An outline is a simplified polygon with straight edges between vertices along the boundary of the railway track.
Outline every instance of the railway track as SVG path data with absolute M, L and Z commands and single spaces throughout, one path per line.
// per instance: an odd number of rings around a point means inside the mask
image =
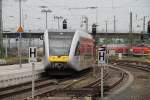
M 97 92 L 94 90 L 94 86 L 98 85 L 100 84 L 99 80 L 100 82 L 100 79 L 95 80 L 97 81 L 92 82 L 85 87 L 81 88 L 78 88 L 74 87 L 75 85 L 82 81 L 87 80 L 92 73 L 87 74 L 89 75 L 84 75 L 81 77 L 77 79 L 69 80 L 61 83 L 57 86 L 58 87 L 51 90 L 47 91 L 49 92 L 37 94 L 35 98 L 44 98 L 45 96 L 49 97 L 51 96 L 55 96 L 57 94 L 58 97 L 60 93 L 60 97 L 61 95 L 65 96 L 80 95 L 80 96 L 83 95 L 87 95 L 84 93 L 90 92 L 90 94 L 96 94 L 93 92 Z M 105 80 L 108 76 L 108 75 L 107 73 L 105 76 Z M 94 93 L 91 93 L 92 92 Z
M 93 88 L 97 87 L 101 85 L 101 79 L 100 78 L 95 81 L 90 83 L 86 86 L 82 87 L 85 88 Z M 107 72 L 104 76 L 104 80 L 105 80 L 109 77 Z
M 45 96 L 49 97 L 54 96 L 78 96 L 76 97 L 81 96 L 88 96 L 99 95 L 100 93 L 100 88 L 101 82 L 100 84 L 101 79 L 100 78 L 96 79 L 96 80 L 84 85 L 85 86 L 81 87 L 83 86 L 75 87 L 77 83 L 78 85 L 80 81 L 82 84 L 82 81 L 87 79 L 88 78 L 90 77 L 88 76 L 87 76 L 80 78 L 81 79 L 74 81 L 76 82 L 71 81 L 68 83 L 71 83 L 64 86 L 65 87 L 61 86 L 61 88 L 58 88 L 48 92 L 44 94 L 38 95 L 37 98 L 42 98 L 42 100 Z M 123 80 L 126 75 L 124 72 L 121 72 L 120 74 L 121 76 L 119 80 L 113 84 L 109 86 L 104 86 L 104 90 L 107 91 L 113 88 L 117 85 Z M 109 76 L 107 72 L 104 76 L 104 80 L 107 80 Z
M 150 72 L 150 65 L 141 64 L 137 64 L 134 62 L 115 62 L 114 64 L 122 66 L 126 66 L 130 67 L 128 66 L 135 68 L 149 72 Z
M 89 76 L 92 76 L 92 73 L 88 71 L 86 71 L 79 75 L 76 74 L 77 77 L 71 76 L 69 80 L 69 78 L 59 79 L 60 80 L 53 79 L 55 80 L 49 79 L 44 79 L 36 81 L 35 88 L 35 98 L 44 98 L 46 96 L 52 96 L 57 95 L 55 94 L 62 92 L 60 93 L 65 93 L 71 95 L 72 95 L 72 93 L 76 95 L 76 93 L 81 95 L 87 95 L 86 93 L 93 95 L 94 95 L 100 91 L 100 79 L 95 79 L 97 80 L 93 81 L 86 85 L 81 88 L 76 88 L 72 87 L 74 86 L 78 83 L 89 78 Z M 9 87 L 1 89 L 0 90 L 0 96 L 1 100 L 23 100 L 21 99 L 28 100 L 31 96 L 31 83 L 24 83 L 26 84 L 16 85 L 18 86 Z M 114 84 L 112 86 L 108 86 L 104 87 L 107 91 L 108 90 L 114 87 L 122 81 L 124 77 L 124 74 L 122 74 L 121 78 Z M 107 74 L 104 75 L 104 80 L 108 80 L 106 79 L 110 76 Z
M 1 100 L 11 100 L 9 99 L 18 100 L 24 98 L 30 95 L 31 93 L 31 89 L 32 87 L 31 82 L 26 83 L 22 84 L 9 87 L 3 88 L 0 89 L 0 96 Z M 39 79 L 41 80 L 38 80 L 34 83 L 36 83 L 35 86 L 36 90 L 39 90 L 40 88 L 44 88 L 50 85 L 58 84 L 57 83 L 57 81 L 55 80 L 43 79 Z
M 79 74 L 75 74 L 75 77 L 74 75 L 70 77 L 72 79 L 67 80 L 65 78 L 65 81 L 59 82 L 60 83 L 55 86 L 53 87 L 56 87 L 46 92 L 43 92 L 42 94 L 42 92 L 38 94 L 36 94 L 35 98 L 42 98 L 46 96 L 53 96 L 57 94 L 58 92 L 62 92 L 62 90 L 69 89 L 71 89 L 73 85 L 74 85 L 79 82 L 88 78 L 90 74 L 91 76 L 91 73 L 92 75 L 91 70 L 87 70 L 83 71 L 83 72 Z
M 59 92 L 68 94 L 65 96 L 78 96 L 76 97 L 81 96 L 99 96 L 100 94 L 100 88 L 101 82 L 100 84 L 100 79 L 95 80 L 97 81 L 92 82 L 87 85 L 83 86 L 85 87 L 79 88 L 73 88 L 73 84 L 74 85 L 80 81 L 80 80 L 77 81 L 67 85 L 67 86 L 64 87 L 58 90 L 51 91 L 51 93 L 49 92 L 50 93 L 46 95 L 49 97 L 49 96 L 53 96 L 55 95 L 50 95 L 52 93 L 54 94 Z M 120 77 L 121 75 L 120 79 L 113 84 L 109 86 L 105 86 L 104 88 L 106 92 L 112 89 L 122 82 L 123 80 L 127 75 L 126 73 L 122 72 L 120 72 Z M 145 65 L 138 65 L 138 66 L 134 63 L 117 63 L 117 65 L 127 66 L 131 66 L 136 68 L 141 69 L 145 71 L 149 71 L 149 66 Z M 107 77 L 107 73 L 104 77 L 104 80 L 107 79 L 108 75 Z M 85 77 L 84 79 L 86 79 Z
M 150 71 L 150 64 L 140 63 L 135 62 L 133 61 L 134 62 L 128 61 L 130 62 L 126 61 L 125 62 L 121 61 L 116 61 L 118 62 L 114 61 L 116 62 L 112 62 L 112 65 L 115 65 L 116 67 L 116 65 L 123 68 L 123 67 L 127 68 L 125 67 L 129 68 L 130 68 L 130 67 L 134 69 L 134 68 L 139 70 L 144 71 L 149 73 Z M 125 73 L 123 76 L 125 77 Z M 113 85 L 112 88 L 114 87 Z M 134 70 L 133 71 L 134 73 Z M 140 76 L 139 75 L 139 77 L 140 77 Z M 143 76 L 142 75 L 142 77 L 143 77 Z M 116 84 L 117 84 L 117 83 L 116 82 Z
M 110 98 L 114 100 L 120 100 L 120 98 L 122 98 L 121 100 L 132 100 L 130 99 L 135 100 L 149 100 L 150 96 L 149 95 L 150 91 L 149 90 L 149 85 L 150 79 L 149 81 L 150 77 L 149 79 L 150 66 L 146 64 L 137 63 L 139 64 L 136 63 L 138 62 L 133 62 L 129 61 L 131 62 L 125 61 L 126 62 L 120 61 L 122 62 L 117 61 L 119 62 L 114 62 L 114 65 L 119 67 L 125 69 L 131 73 L 133 78 L 130 84 L 131 85 L 125 86 L 123 86 L 127 88 L 124 88 L 124 92 L 114 92 L 117 93 L 113 95 L 112 94 Z
M 46 77 L 48 78 L 42 78 L 38 80 L 35 81 L 35 94 L 37 94 L 37 96 L 48 92 L 48 91 L 52 91 L 58 88 L 59 87 L 64 87 L 69 84 L 65 83 L 67 84 L 62 84 L 73 79 L 74 78 L 78 78 L 84 75 L 87 75 L 89 71 L 88 69 L 87 71 L 85 71 L 80 74 L 75 74 L 77 75 L 76 77 L 73 75 L 69 77 L 58 79 L 53 79 Z M 29 83 L 25 83 L 17 85 L 4 88 L 0 88 L 0 99 L 3 100 L 19 100 L 28 99 L 25 97 L 30 97 L 31 95 L 31 89 L 32 87 L 31 82 L 27 82 Z

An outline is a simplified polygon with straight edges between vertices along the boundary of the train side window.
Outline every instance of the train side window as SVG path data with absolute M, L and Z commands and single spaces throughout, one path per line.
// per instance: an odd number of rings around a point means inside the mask
M 75 51 L 75 56 L 79 56 L 80 54 L 80 43 L 78 41 Z

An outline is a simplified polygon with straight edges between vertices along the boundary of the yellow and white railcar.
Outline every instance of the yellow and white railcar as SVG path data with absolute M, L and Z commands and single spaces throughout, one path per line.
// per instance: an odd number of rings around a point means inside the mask
M 91 67 L 91 66 L 93 62 L 93 40 L 91 35 L 85 32 L 79 31 L 71 32 L 71 31 L 53 32 L 49 32 L 46 30 L 44 34 L 44 52 L 45 56 L 44 57 L 45 71 L 48 72 L 49 75 L 64 75 L 71 74 L 78 71 L 84 70 Z

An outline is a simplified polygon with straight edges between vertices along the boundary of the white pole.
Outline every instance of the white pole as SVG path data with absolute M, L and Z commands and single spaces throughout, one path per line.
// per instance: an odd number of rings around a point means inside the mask
M 103 91 L 104 93 L 103 89 L 104 91 L 103 86 L 104 82 L 103 77 L 103 64 L 100 64 L 100 58 L 99 60 L 100 55 L 100 51 L 98 49 L 98 67 L 101 67 L 101 75 L 100 73 L 101 77 L 101 88 L 100 86 L 101 90 L 101 100 L 103 100 L 104 96 L 104 94 Z
M 22 67 L 22 63 L 21 58 L 22 60 L 21 48 L 21 43 L 22 45 L 21 40 L 21 33 L 19 33 L 19 56 L 20 68 Z
M 35 65 L 36 64 L 32 63 L 32 99 L 34 99 L 35 86 L 35 82 L 34 84 L 35 79 L 34 75 Z
M 46 10 L 45 14 L 46 12 L 46 29 L 48 29 L 47 24 L 47 14 L 48 12 Z
M 106 29 L 106 33 L 108 30 L 108 21 L 105 21 Z
M 17 51 L 18 54 L 17 54 L 19 58 L 19 37 L 17 41 L 16 39 L 16 43 Z
M 96 25 L 98 25 L 98 8 L 96 8 Z
M 18 51 L 19 55 L 19 63 L 20 69 L 22 67 L 21 56 L 21 33 L 19 33 L 19 53 Z M 22 13 L 21 8 L 22 10 L 21 0 L 19 0 L 19 15 L 20 21 L 19 22 L 21 27 L 22 23 L 22 15 L 21 17 Z
M 103 100 L 104 96 L 104 92 L 103 94 L 104 90 L 103 87 L 104 83 L 103 76 L 103 72 L 104 68 L 102 67 L 104 67 L 101 63 L 101 100 Z
M 145 33 L 145 20 L 146 16 L 144 16 L 143 21 L 143 33 Z
M 114 34 L 116 31 L 116 16 L 114 16 Z
M 7 53 L 8 49 L 7 51 L 8 45 L 7 47 L 8 39 L 6 34 L 6 36 L 5 43 L 6 41 L 5 50 L 5 56 L 8 57 L 8 51 Z

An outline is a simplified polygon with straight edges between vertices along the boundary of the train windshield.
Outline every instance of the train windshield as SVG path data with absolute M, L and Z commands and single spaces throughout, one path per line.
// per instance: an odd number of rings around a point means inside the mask
M 50 46 L 49 44 L 50 51 L 50 55 L 53 56 L 62 56 L 60 55 L 64 56 L 67 55 L 65 56 L 69 55 L 70 48 L 71 46 L 72 40 L 74 33 L 49 33 L 49 42 Z

